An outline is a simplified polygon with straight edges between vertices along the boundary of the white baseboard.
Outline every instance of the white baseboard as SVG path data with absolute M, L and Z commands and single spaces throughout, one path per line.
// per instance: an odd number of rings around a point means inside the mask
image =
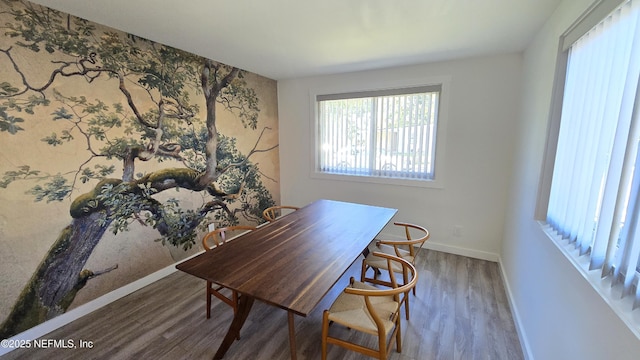
M 11 343 L 15 341 L 31 341 L 40 338 L 57 329 L 109 304 L 161 279 L 171 274 L 176 271 L 175 264 L 173 264 L 108 293 L 64 313 L 52 319 L 38 325 L 14 336 L 9 339 Z M 10 352 L 15 348 L 10 348 L 0 347 L 0 356 Z M 57 340 L 66 340 L 64 339 L 54 339 Z
M 437 242 L 432 239 L 430 239 L 423 244 L 423 248 L 437 251 L 479 259 L 494 262 L 498 262 L 499 258 L 498 254 L 489 252 L 453 246 Z M 382 233 L 377 237 L 380 239 L 401 240 L 407 240 L 403 237 L 396 234 L 388 233 Z
M 498 263 L 501 274 L 506 294 L 511 310 L 512 315 L 516 328 L 519 339 L 523 352 L 525 360 L 533 359 L 527 339 L 525 335 L 524 329 L 521 323 L 521 320 L 518 309 L 513 299 L 512 293 L 509 284 L 507 276 L 502 265 L 502 260 L 500 257 Z
M 499 258 L 498 254 L 482 251 L 471 249 L 463 248 L 435 242 L 429 241 L 424 243 L 423 248 L 447 253 L 469 257 L 494 262 L 498 262 Z

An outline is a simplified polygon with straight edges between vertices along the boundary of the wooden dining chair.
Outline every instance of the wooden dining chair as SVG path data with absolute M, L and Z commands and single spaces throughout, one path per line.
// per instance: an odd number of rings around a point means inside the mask
M 274 221 L 279 217 L 291 212 L 299 210 L 299 207 L 282 205 L 280 206 L 273 206 L 268 208 L 263 211 L 263 218 L 270 222 Z
M 402 302 L 401 297 L 411 291 L 415 287 L 417 280 L 417 272 L 415 266 L 405 259 L 388 254 L 377 252 L 373 253 L 388 264 L 383 269 L 402 269 L 404 285 L 397 280 L 395 271 L 389 271 L 390 288 L 381 288 L 360 282 L 351 277 L 350 284 L 337 298 L 328 310 L 323 311 L 321 355 L 323 360 L 327 358 L 327 344 L 333 344 L 379 359 L 387 359 L 394 344 L 398 353 L 402 351 L 400 310 Z M 350 329 L 366 333 L 377 337 L 377 349 L 329 335 L 329 327 L 332 323 L 339 324 Z
M 252 226 L 229 226 L 216 229 L 206 234 L 202 239 L 202 244 L 205 251 L 209 251 L 214 247 L 224 245 L 227 241 L 235 236 L 245 232 L 255 230 L 256 228 Z M 238 309 L 238 293 L 235 291 L 231 291 L 231 296 L 227 296 L 220 291 L 226 288 L 208 281 L 206 283 L 206 318 L 209 319 L 211 315 L 211 304 L 212 296 L 216 297 L 233 308 L 234 316 Z
M 401 227 L 404 231 L 406 240 L 376 240 L 374 251 L 393 255 L 402 258 L 415 265 L 415 261 L 424 243 L 429 239 L 430 235 L 429 231 L 424 227 L 413 224 L 401 222 L 395 222 L 394 225 Z M 391 286 L 391 282 L 380 277 L 380 269 L 387 269 L 388 263 L 385 259 L 375 255 L 373 253 L 369 253 L 362 262 L 361 277 L 360 281 L 387 286 Z M 405 296 L 403 299 L 405 305 L 406 319 L 409 320 L 409 297 Z M 395 265 L 393 269 L 396 272 L 402 272 L 402 266 Z M 367 272 L 370 267 L 374 275 L 367 277 Z M 411 290 L 415 296 L 415 287 Z

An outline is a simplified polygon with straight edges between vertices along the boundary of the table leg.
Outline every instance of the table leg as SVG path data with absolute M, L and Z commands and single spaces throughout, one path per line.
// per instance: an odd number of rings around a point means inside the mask
M 238 338 L 241 329 L 247 318 L 255 299 L 252 297 L 244 295 L 240 295 L 238 301 L 238 309 L 234 316 L 233 320 L 225 337 L 213 358 L 215 360 L 223 358 L 225 354 L 233 343 Z
M 296 360 L 297 356 L 295 340 L 294 318 L 294 316 L 293 312 L 289 311 L 288 312 L 288 316 L 289 336 L 290 348 L 291 358 L 292 360 Z

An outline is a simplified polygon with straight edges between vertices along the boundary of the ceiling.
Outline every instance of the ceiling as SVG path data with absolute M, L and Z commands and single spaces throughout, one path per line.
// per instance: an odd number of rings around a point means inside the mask
M 34 0 L 34 2 L 149 39 L 278 80 L 299 77 L 415 64 L 459 58 L 522 51 L 553 11 L 561 0 L 249 0 L 115 0 L 99 1 L 77 0 Z

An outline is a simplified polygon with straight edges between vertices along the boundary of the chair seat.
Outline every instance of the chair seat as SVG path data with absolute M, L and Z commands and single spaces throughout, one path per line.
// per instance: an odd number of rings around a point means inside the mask
M 378 331 L 375 323 L 366 307 L 364 297 L 343 292 L 337 298 L 329 310 L 329 320 L 357 330 L 375 335 L 377 335 Z M 394 300 L 393 296 L 376 296 L 370 298 L 371 303 L 382 319 L 384 328 L 385 336 L 393 329 L 394 323 L 392 320 L 393 315 L 398 311 L 399 304 Z M 380 290 L 373 286 L 356 281 L 349 287 L 368 290 Z
M 369 253 L 365 259 L 366 266 L 370 266 L 375 268 L 386 269 L 387 265 L 387 260 L 384 258 L 378 256 L 374 256 L 373 253 Z M 394 247 L 389 245 L 381 244 L 375 247 L 375 251 L 381 252 L 389 255 L 398 256 L 396 252 Z M 402 249 L 398 249 L 400 256 L 411 263 L 414 261 L 414 256 L 411 255 L 409 251 Z M 399 264 L 394 262 L 392 266 L 395 272 L 401 272 L 403 267 Z
M 385 259 L 387 263 L 384 268 L 388 275 L 388 280 L 382 284 L 386 288 L 379 288 L 362 282 L 358 282 L 351 276 L 350 285 L 340 294 L 331 307 L 323 312 L 321 358 L 323 360 L 327 360 L 327 344 L 333 344 L 372 357 L 380 359 L 388 359 L 390 351 L 395 343 L 398 354 L 402 351 L 401 346 L 401 329 L 400 308 L 402 303 L 407 301 L 407 294 L 417 284 L 417 270 L 413 264 L 395 255 L 386 254 L 381 252 L 373 252 L 374 256 Z M 366 346 L 362 343 L 356 343 L 329 335 L 329 326 L 332 322 L 356 331 L 371 335 L 377 338 L 377 347 Z M 398 283 L 396 272 L 392 270 L 394 262 L 400 264 L 403 284 Z

